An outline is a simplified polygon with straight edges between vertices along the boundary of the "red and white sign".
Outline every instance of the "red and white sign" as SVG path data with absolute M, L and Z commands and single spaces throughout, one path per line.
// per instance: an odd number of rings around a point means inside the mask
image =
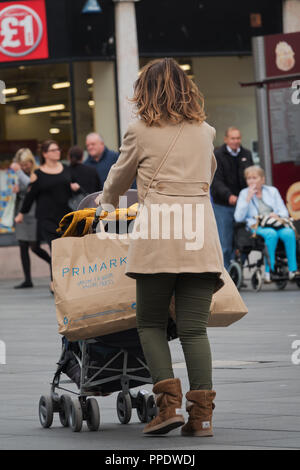
M 31 0 L 27 1 L 19 1 L 0 3 L 0 62 L 17 61 L 31 60 L 48 58 L 49 54 L 48 49 L 47 24 L 45 4 L 45 0 Z

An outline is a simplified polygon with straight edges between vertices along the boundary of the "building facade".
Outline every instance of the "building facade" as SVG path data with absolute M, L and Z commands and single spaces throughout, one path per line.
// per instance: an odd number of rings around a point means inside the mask
M 0 105 L 0 169 L 6 169 L 16 151 L 23 146 L 30 147 L 36 155 L 41 141 L 52 138 L 58 141 L 63 150 L 63 159 L 72 143 L 84 146 L 86 133 L 97 131 L 102 135 L 108 147 L 117 150 L 121 139 L 118 92 L 115 16 L 116 3 L 112 0 L 44 0 L 0 1 L 0 78 L 6 85 L 6 105 Z M 208 122 L 217 129 L 217 145 L 222 144 L 225 130 L 228 126 L 235 125 L 241 129 L 245 146 L 255 151 L 257 138 L 255 92 L 253 88 L 242 88 L 239 83 L 253 81 L 254 71 L 251 48 L 251 38 L 255 36 L 282 33 L 282 0 L 272 0 L 272 8 L 267 0 L 224 1 L 216 0 L 140 0 L 135 2 L 139 58 L 139 67 L 154 58 L 168 56 L 175 57 L 200 88 L 205 97 Z M 39 33 L 34 14 L 13 10 L 15 5 L 33 9 L 44 8 L 43 36 L 36 48 L 31 50 Z M 20 50 L 16 46 L 19 40 L 22 44 L 21 55 L 10 55 Z

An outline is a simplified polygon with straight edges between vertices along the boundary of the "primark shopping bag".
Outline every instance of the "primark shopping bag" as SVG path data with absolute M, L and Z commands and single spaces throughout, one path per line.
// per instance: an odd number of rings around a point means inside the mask
M 208 327 L 227 327 L 243 318 L 248 312 L 248 310 L 240 294 L 228 272 L 224 269 L 222 277 L 224 284 L 222 288 L 221 288 L 213 295 L 208 323 Z M 170 307 L 170 315 L 176 323 L 175 304 L 175 300 L 173 296 Z
M 98 234 L 92 234 L 82 237 L 68 237 L 55 240 L 52 245 L 52 263 L 56 310 L 59 329 L 59 333 L 65 336 L 69 341 L 74 341 L 96 337 L 130 329 L 136 327 L 136 287 L 135 280 L 125 275 L 129 242 L 129 238 L 124 238 L 111 234 L 103 239 L 99 239 Z
M 53 276 L 57 317 L 59 328 L 59 332 L 71 341 L 75 341 L 114 333 L 136 327 L 136 293 L 135 280 L 125 275 L 129 242 L 129 238 L 124 239 L 112 234 L 103 239 L 98 238 L 98 234 L 81 237 L 68 237 L 55 240 L 52 245 L 52 256 Z M 224 286 L 213 295 L 208 327 L 226 327 L 241 319 L 248 311 L 234 283 L 225 269 L 223 276 Z M 176 322 L 175 313 L 175 303 L 173 297 L 170 307 L 170 314 Z

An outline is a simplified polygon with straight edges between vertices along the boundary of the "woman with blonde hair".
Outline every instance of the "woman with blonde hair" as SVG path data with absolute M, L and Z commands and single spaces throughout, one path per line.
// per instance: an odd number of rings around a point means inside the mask
M 34 173 L 32 181 L 21 208 L 15 219 L 16 223 L 22 223 L 26 214 L 32 210 L 32 206 L 35 202 L 36 207 L 35 214 L 38 222 L 37 227 L 38 237 L 49 245 L 51 252 L 52 241 L 58 238 L 59 236 L 56 230 L 58 228 L 60 220 L 70 211 L 69 201 L 72 196 L 72 190 L 78 190 L 79 187 L 77 183 L 71 183 L 71 176 L 69 167 L 61 163 L 61 149 L 57 141 L 51 140 L 47 140 L 41 144 L 40 166 Z M 53 294 L 52 271 L 50 272 L 51 278 L 50 290 Z
M 293 280 L 300 275 L 297 264 L 296 249 L 296 236 L 294 231 L 291 227 L 287 227 L 283 225 L 279 228 L 265 227 L 258 225 L 257 220 L 257 216 L 263 216 L 272 217 L 274 221 L 289 217 L 288 211 L 277 188 L 273 186 L 269 186 L 265 184 L 265 174 L 263 169 L 258 166 L 254 165 L 249 167 L 245 170 L 245 176 L 248 187 L 242 190 L 239 195 L 234 216 L 237 222 L 246 222 L 248 228 L 264 239 L 268 251 L 269 259 L 265 258 L 265 282 L 269 284 L 272 280 L 276 280 L 275 267 L 275 258 L 276 248 L 279 240 L 282 240 L 287 257 L 289 273 L 289 279 Z
M 212 362 L 210 346 L 206 331 L 213 292 L 222 287 L 223 259 L 215 219 L 209 196 L 209 188 L 216 169 L 213 143 L 215 136 L 215 129 L 205 122 L 204 100 L 197 87 L 173 59 L 167 58 L 153 61 L 145 66 L 135 84 L 133 102 L 136 107 L 138 119 L 131 123 L 124 137 L 118 161 L 111 169 L 98 202 L 105 211 L 117 206 L 119 196 L 127 191 L 136 178 L 140 206 L 135 224 L 135 228 L 141 227 L 140 235 L 135 229 L 131 238 L 126 271 L 127 275 L 136 279 L 137 293 L 137 326 L 145 357 L 153 380 L 159 413 L 144 429 L 144 434 L 165 434 L 175 428 L 183 426 L 181 432 L 185 436 L 213 436 L 212 419 L 213 401 L 216 395 L 212 385 Z M 184 417 L 178 412 L 182 403 L 182 393 L 180 379 L 174 377 L 170 352 L 166 333 L 170 301 L 175 293 L 176 323 L 186 362 L 190 389 L 186 395 L 189 420 L 184 426 Z M 151 211 L 166 210 L 166 217 L 162 216 L 164 222 L 170 221 L 170 211 L 174 212 L 175 225 L 170 224 L 168 237 L 161 233 L 156 217 L 151 217 Z M 148 222 L 142 228 L 146 217 Z M 192 233 L 191 227 L 198 229 Z
M 38 256 L 50 265 L 51 258 L 47 252 L 41 248 L 40 243 L 37 239 L 37 221 L 34 214 L 35 208 L 33 207 L 28 214 L 24 217 L 23 224 L 16 224 L 15 231 L 20 248 L 21 261 L 25 279 L 20 285 L 15 286 L 16 289 L 33 287 L 31 275 L 31 266 L 29 252 L 29 248 Z M 25 198 L 28 187 L 31 181 L 32 176 L 37 168 L 36 162 L 34 156 L 29 148 L 22 148 L 17 151 L 10 168 L 16 172 L 18 179 L 18 183 L 15 187 L 14 190 L 17 194 L 15 213 L 17 214 L 22 206 Z

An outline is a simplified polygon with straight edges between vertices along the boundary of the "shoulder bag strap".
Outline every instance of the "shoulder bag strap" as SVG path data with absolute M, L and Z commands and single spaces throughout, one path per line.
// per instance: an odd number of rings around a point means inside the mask
M 178 131 L 178 132 L 171 143 L 168 149 L 161 162 L 157 168 L 150 182 L 147 187 L 146 191 L 144 195 L 144 199 L 145 199 L 153 182 L 155 178 L 159 172 L 161 168 L 166 161 L 171 151 L 174 147 L 183 129 L 185 123 L 183 121 Z

